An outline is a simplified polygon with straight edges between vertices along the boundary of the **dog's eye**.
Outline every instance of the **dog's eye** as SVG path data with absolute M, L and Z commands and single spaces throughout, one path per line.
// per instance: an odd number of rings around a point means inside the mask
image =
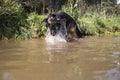
M 50 18 L 53 19 L 55 18 L 51 16 Z

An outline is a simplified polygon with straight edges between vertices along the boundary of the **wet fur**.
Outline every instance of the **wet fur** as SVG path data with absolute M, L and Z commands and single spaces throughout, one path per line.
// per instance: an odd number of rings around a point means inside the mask
M 43 20 L 46 22 L 46 25 L 48 33 L 49 33 L 53 36 L 54 36 L 58 33 L 57 32 L 61 31 L 62 35 L 64 35 L 66 40 L 67 41 L 71 41 L 81 37 L 81 34 L 74 19 L 66 13 L 64 12 L 57 12 L 57 13 L 49 15 L 46 19 Z

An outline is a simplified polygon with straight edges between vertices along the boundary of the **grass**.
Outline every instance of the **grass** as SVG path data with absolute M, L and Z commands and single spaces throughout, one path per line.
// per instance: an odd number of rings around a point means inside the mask
M 22 5 L 15 2 L 11 0 L 4 0 L 2 4 L 1 6 L 0 4 L 0 39 L 12 39 L 10 38 L 18 39 L 22 39 L 37 38 L 44 35 L 46 30 L 45 27 L 45 25 L 40 23 L 43 21 L 42 20 L 47 16 L 41 15 L 39 15 L 35 13 L 31 13 L 29 14 L 25 13 L 24 8 L 23 10 Z
M 78 24 L 80 29 L 84 35 L 102 35 L 100 34 L 107 35 L 111 35 L 112 34 L 119 35 L 120 29 L 120 21 L 119 23 L 120 19 L 118 16 L 113 15 L 107 16 L 105 17 L 100 15 L 100 14 L 95 13 L 93 14 L 86 14 L 83 16 L 79 18 L 78 19 L 79 24 Z
M 46 31 L 46 28 L 44 23 L 42 23 L 43 19 L 47 16 L 43 15 L 39 15 L 35 13 L 32 13 L 28 15 L 27 21 L 27 25 L 29 28 L 29 34 L 31 34 L 31 38 L 36 38 L 41 36 L 45 36 L 44 35 Z

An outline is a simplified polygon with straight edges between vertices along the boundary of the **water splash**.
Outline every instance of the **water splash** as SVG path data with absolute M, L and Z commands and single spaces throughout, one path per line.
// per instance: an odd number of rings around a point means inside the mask
M 59 31 L 55 36 L 52 36 L 49 32 L 46 37 L 46 39 L 45 37 L 46 42 L 51 44 L 52 43 L 53 44 L 61 42 L 68 42 L 66 41 L 66 37 L 67 36 L 63 35 L 63 33 Z
M 62 42 L 67 42 L 66 39 L 67 32 L 65 28 L 63 27 L 61 27 L 59 31 L 58 30 L 55 36 L 52 36 L 49 31 L 45 39 L 47 43 L 53 43 L 51 44 Z
M 60 25 L 55 26 L 51 26 L 56 28 L 55 29 L 56 31 L 54 32 L 57 32 L 55 36 L 53 36 L 49 33 L 51 33 L 50 29 L 51 30 L 50 28 L 47 29 L 48 33 L 45 40 L 46 40 L 47 43 L 55 43 L 64 42 L 68 42 L 66 40 L 67 36 L 67 32 L 66 23 L 66 19 L 61 19 L 60 21 Z M 59 27 L 59 28 L 58 29 L 58 27 Z

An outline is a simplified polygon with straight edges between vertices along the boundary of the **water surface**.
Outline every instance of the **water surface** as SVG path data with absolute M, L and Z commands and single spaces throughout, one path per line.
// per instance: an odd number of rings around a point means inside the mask
M 63 43 L 54 44 L 50 44 L 46 43 L 44 39 L 20 40 L 15 41 L 11 40 L 5 41 L 0 41 L 0 80 L 120 80 L 120 63 L 119 65 L 120 59 L 120 37 L 93 37 L 91 38 L 84 38 L 74 42 L 68 43 L 63 42 Z

